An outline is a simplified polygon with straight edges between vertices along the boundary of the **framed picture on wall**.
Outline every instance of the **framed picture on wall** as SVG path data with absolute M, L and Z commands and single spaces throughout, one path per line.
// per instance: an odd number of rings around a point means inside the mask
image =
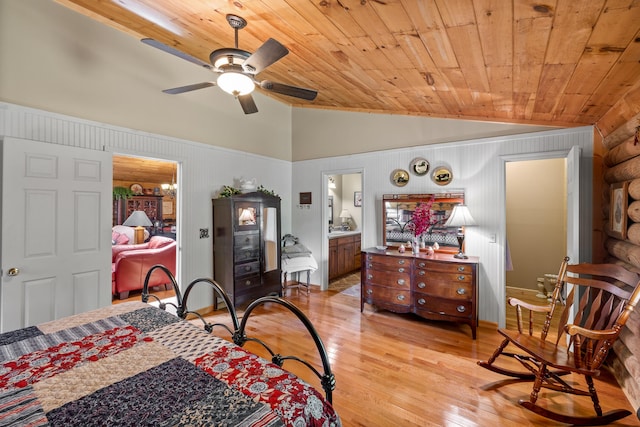
M 358 191 L 354 192 L 354 206 L 357 207 L 361 207 L 362 205 L 362 193 L 361 191 Z
M 626 239 L 627 233 L 627 219 L 628 197 L 628 182 L 624 182 L 620 183 L 615 183 L 611 185 L 610 200 L 610 228 L 613 236 L 621 240 Z

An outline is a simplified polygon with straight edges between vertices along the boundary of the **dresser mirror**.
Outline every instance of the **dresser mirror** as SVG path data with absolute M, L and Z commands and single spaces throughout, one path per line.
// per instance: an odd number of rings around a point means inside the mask
M 458 253 L 457 227 L 445 227 L 444 224 L 449 217 L 455 205 L 464 203 L 464 191 L 456 192 L 424 194 L 393 194 L 383 195 L 382 203 L 383 245 L 388 246 L 399 246 L 413 240 L 414 235 L 409 225 L 416 207 L 421 203 L 428 203 L 433 196 L 433 203 L 430 210 L 435 221 L 429 232 L 423 234 L 426 247 L 438 243 L 440 252 Z

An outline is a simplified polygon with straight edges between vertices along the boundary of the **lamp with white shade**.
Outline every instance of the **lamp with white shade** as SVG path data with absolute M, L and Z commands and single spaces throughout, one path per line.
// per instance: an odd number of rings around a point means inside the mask
M 476 224 L 467 206 L 462 204 L 459 204 L 454 206 L 453 210 L 451 214 L 444 225 L 447 227 L 458 227 L 458 231 L 457 238 L 459 246 L 459 252 L 453 257 L 460 259 L 466 259 L 468 258 L 464 253 L 462 248 L 465 236 L 464 233 L 464 228 L 467 226 L 474 226 Z
M 342 220 L 342 227 L 345 231 L 350 229 L 350 220 L 353 218 L 347 209 L 342 209 L 339 216 Z
M 241 213 L 238 220 L 239 220 L 240 225 L 252 225 L 256 223 L 256 220 L 252 210 L 248 209 L 242 209 Z
M 152 223 L 144 211 L 136 210 L 126 219 L 122 225 L 127 226 L 134 227 L 134 244 L 144 243 L 144 227 L 149 227 L 153 225 Z

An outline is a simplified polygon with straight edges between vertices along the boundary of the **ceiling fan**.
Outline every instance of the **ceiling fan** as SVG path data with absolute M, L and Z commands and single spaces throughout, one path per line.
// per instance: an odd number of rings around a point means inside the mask
M 264 90 L 284 95 L 311 101 L 317 97 L 317 91 L 265 80 L 260 81 L 256 79 L 256 75 L 289 53 L 288 49 L 274 39 L 270 38 L 259 47 L 253 54 L 238 48 L 238 30 L 244 28 L 247 24 L 246 19 L 229 13 L 226 17 L 229 24 L 235 31 L 235 48 L 223 48 L 215 50 L 210 54 L 210 64 L 183 52 L 150 38 L 145 38 L 140 41 L 146 44 L 164 51 L 201 66 L 219 74 L 216 81 L 203 82 L 175 88 L 163 90 L 164 93 L 177 94 L 209 87 L 217 85 L 226 92 L 233 95 L 238 99 L 245 114 L 255 114 L 258 110 L 251 93 L 257 86 Z

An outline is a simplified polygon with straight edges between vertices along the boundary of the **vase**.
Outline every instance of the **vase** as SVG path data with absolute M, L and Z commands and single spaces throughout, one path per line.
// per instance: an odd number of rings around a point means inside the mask
M 420 245 L 418 237 L 414 237 L 413 239 L 412 246 L 411 244 L 412 248 L 413 254 L 419 254 L 420 250 Z

